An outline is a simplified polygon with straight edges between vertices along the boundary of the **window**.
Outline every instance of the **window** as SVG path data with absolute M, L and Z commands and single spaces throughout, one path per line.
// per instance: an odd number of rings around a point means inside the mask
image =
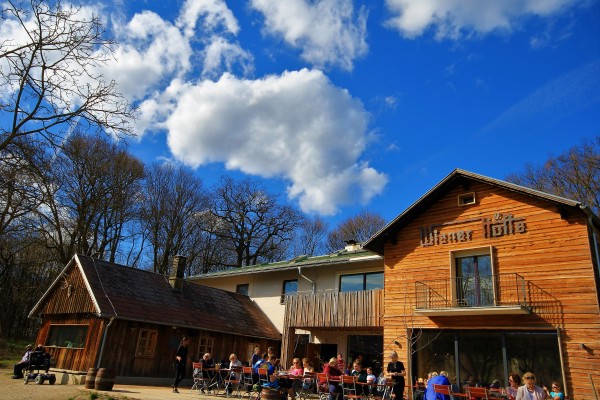
M 291 294 L 297 293 L 298 289 L 298 280 L 285 280 L 283 283 L 281 298 L 280 303 L 283 304 L 285 300 L 285 296 Z
M 483 307 L 495 305 L 494 275 L 492 257 L 492 251 L 491 247 L 484 247 L 475 249 L 456 251 L 451 252 L 452 264 L 452 274 L 456 305 L 460 307 Z
M 157 341 L 158 331 L 149 329 L 141 329 L 138 338 L 136 350 L 136 357 L 146 357 L 150 358 L 154 357 L 154 354 Z
M 248 296 L 249 290 L 249 284 L 238 284 L 236 288 L 236 293 Z
M 383 272 L 376 272 L 372 273 L 345 275 L 340 276 L 340 283 L 339 290 L 340 292 L 359 291 L 381 289 L 384 287 L 384 276 Z
M 475 204 L 475 193 L 472 192 L 470 193 L 463 194 L 458 196 L 458 205 L 461 206 Z
M 206 353 L 210 353 L 212 357 L 213 356 L 214 344 L 214 338 L 212 338 L 207 336 L 203 336 L 199 338 L 198 355 L 199 353 L 200 357 Z
M 46 345 L 49 346 L 72 348 L 83 348 L 87 337 L 88 325 L 50 325 L 50 333 Z

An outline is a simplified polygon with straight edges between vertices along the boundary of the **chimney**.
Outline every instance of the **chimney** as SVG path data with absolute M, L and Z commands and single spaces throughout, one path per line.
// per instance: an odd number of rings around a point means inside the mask
M 181 293 L 183 289 L 184 275 L 186 264 L 187 258 L 184 256 L 177 255 L 173 257 L 172 264 L 171 273 L 169 278 L 169 282 L 172 287 L 174 292 Z
M 361 249 L 361 245 L 355 240 L 348 240 L 344 241 L 346 243 L 345 250 L 346 252 L 350 252 L 357 251 Z

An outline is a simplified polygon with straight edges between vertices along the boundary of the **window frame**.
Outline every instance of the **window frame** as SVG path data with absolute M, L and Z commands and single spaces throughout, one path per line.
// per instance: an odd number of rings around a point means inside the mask
M 298 288 L 299 290 L 298 283 L 298 279 L 290 279 L 288 280 L 284 280 L 282 284 L 281 296 L 280 300 L 280 304 L 284 304 L 285 302 L 285 297 L 286 295 L 298 293 Z M 293 282 L 297 283 L 296 284 L 296 289 L 293 293 L 292 291 L 288 292 L 286 290 L 286 285 L 287 283 L 291 283 Z
M 212 358 L 213 356 L 214 358 L 214 344 L 215 340 L 214 337 L 212 337 L 208 335 L 201 335 L 198 339 L 198 350 L 199 358 L 203 358 L 201 357 L 206 353 L 210 353 Z
M 456 259 L 473 256 L 483 256 L 487 255 L 490 257 L 490 261 L 492 276 L 497 274 L 494 258 L 494 248 L 491 244 L 490 246 L 485 246 L 456 250 L 449 250 L 450 266 L 450 270 L 452 298 L 452 307 L 459 307 L 459 294 L 457 284 L 457 270 Z M 495 285 L 492 285 L 493 293 L 493 304 L 490 306 L 496 306 L 497 300 L 497 289 Z
M 236 285 L 236 293 L 241 294 L 247 296 L 249 296 L 249 284 L 247 283 L 243 283 L 245 284 L 240 284 Z M 240 292 L 240 288 L 241 288 L 244 287 L 246 288 L 246 293 L 242 293 Z
M 46 339 L 46 346 L 51 347 L 59 348 L 78 349 L 84 349 L 87 341 L 87 337 L 89 333 L 89 324 L 50 324 L 48 335 Z M 84 335 L 83 335 L 81 347 L 77 346 L 61 346 L 50 344 L 51 340 L 54 336 L 60 336 L 55 334 L 58 329 L 67 327 L 85 327 Z
M 156 347 L 158 340 L 158 330 L 154 329 L 145 328 L 141 328 L 138 334 L 138 339 L 136 344 L 135 357 L 138 358 L 154 358 Z
M 349 276 L 356 276 L 361 275 L 363 276 L 362 283 L 362 290 L 358 290 L 360 291 L 375 290 L 384 289 L 385 283 L 385 277 L 383 271 L 371 271 L 369 272 L 364 272 L 348 274 L 340 274 L 338 280 L 338 292 L 342 294 L 342 278 Z M 381 288 L 371 289 L 366 289 L 367 283 L 367 275 L 374 275 L 376 274 L 381 274 L 383 279 L 382 280 L 382 284 L 383 284 Z

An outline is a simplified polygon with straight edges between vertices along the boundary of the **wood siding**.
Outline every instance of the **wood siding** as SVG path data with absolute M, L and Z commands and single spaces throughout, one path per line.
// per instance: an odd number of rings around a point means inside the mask
M 349 292 L 331 292 L 312 294 L 302 294 L 286 296 L 284 327 L 309 328 L 381 327 L 383 314 L 383 289 Z
M 588 373 L 600 370 L 600 322 L 597 287 L 586 218 L 583 213 L 572 212 L 562 217 L 558 208 L 545 201 L 480 183 L 473 183 L 467 191 L 457 186 L 397 233 L 394 243 L 388 241 L 385 245 L 385 296 L 384 341 L 387 345 L 386 351 L 395 350 L 402 354 L 402 349 L 389 345 L 397 341 L 406 349 L 407 335 L 411 328 L 488 329 L 559 330 L 569 393 L 574 399 L 592 398 L 593 394 Z M 528 315 L 509 315 L 446 317 L 427 317 L 415 313 L 415 281 L 451 278 L 451 252 L 491 246 L 494 274 L 512 273 L 521 275 L 527 283 L 527 300 L 533 311 Z M 484 238 L 482 218 L 492 218 L 496 213 L 509 214 L 526 222 L 526 231 L 490 238 Z M 421 228 L 443 224 L 442 231 L 472 230 L 471 240 L 421 247 Z M 476 204 L 458 207 L 458 196 L 466 192 L 475 192 Z M 404 351 L 404 363 L 408 362 L 408 354 Z M 581 349 L 581 342 L 590 350 Z
M 71 261 L 72 268 L 67 270 L 67 274 L 60 277 L 60 281 L 52 290 L 46 298 L 45 302 L 40 311 L 43 315 L 52 314 L 66 314 L 89 313 L 96 312 L 96 308 L 89 293 L 80 270 L 75 266 L 75 262 Z
M 42 344 L 46 345 L 52 325 L 67 324 L 88 325 L 88 331 L 83 349 L 59 347 L 46 347 L 47 351 L 51 354 L 56 363 L 54 368 L 62 370 L 75 371 L 86 371 L 90 368 L 94 367 L 96 359 L 96 354 L 100 346 L 103 324 L 103 320 L 92 315 L 77 315 L 76 316 L 60 315 L 44 316 L 42 322 L 42 326 L 38 334 L 36 343 Z

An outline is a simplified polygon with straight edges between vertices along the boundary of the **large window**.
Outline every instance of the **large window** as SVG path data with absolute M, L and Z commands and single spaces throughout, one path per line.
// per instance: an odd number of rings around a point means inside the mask
M 452 382 L 460 383 L 461 387 L 469 379 L 483 382 L 489 385 L 493 380 L 498 379 L 503 387 L 508 386 L 508 373 L 522 374 L 528 371 L 535 372 L 538 384 L 542 382 L 562 381 L 557 332 L 523 331 L 442 330 L 419 330 L 414 337 L 413 376 L 426 378 L 429 371 L 447 371 Z
M 384 276 L 383 272 L 376 272 L 372 273 L 366 273 L 347 275 L 340 275 L 339 292 L 360 291 L 378 289 L 382 289 L 384 285 Z
M 136 350 L 136 357 L 154 357 L 155 349 L 157 341 L 158 331 L 149 329 L 141 329 L 139 334 L 138 339 Z
M 46 343 L 47 346 L 52 346 L 70 348 L 83 348 L 87 337 L 88 325 L 51 325 L 48 339 Z
M 282 289 L 281 300 L 280 299 L 281 304 L 283 304 L 285 300 L 285 296 L 291 294 L 297 293 L 298 289 L 298 280 L 285 280 L 283 283 Z

